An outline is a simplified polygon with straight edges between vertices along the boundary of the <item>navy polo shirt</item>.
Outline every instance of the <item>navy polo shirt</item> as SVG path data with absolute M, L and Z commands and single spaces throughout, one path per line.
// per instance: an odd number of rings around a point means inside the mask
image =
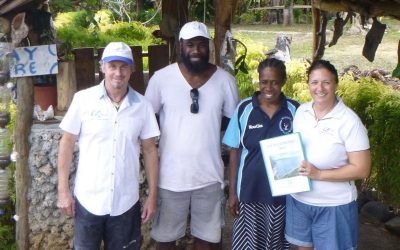
M 282 101 L 281 106 L 271 119 L 261 108 L 257 98 L 260 93 L 258 90 L 253 96 L 244 100 L 239 104 L 231 118 L 223 139 L 223 143 L 232 148 L 241 148 L 242 150 L 237 176 L 237 192 L 240 202 L 246 203 L 259 202 L 277 205 L 285 204 L 285 196 L 276 197 L 272 197 L 271 191 L 269 185 L 266 171 L 259 143 L 259 141 L 265 139 L 291 133 L 293 129 L 293 119 L 297 108 L 300 104 L 296 101 L 287 97 L 282 94 Z

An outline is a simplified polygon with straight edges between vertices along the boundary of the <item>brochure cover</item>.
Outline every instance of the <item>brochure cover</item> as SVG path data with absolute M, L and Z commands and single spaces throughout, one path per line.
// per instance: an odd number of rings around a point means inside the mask
M 305 156 L 300 133 L 294 133 L 259 141 L 263 156 L 264 162 L 268 177 L 271 190 L 273 196 L 279 196 L 299 192 L 310 191 L 311 187 L 310 181 L 308 177 L 299 175 L 299 169 L 301 161 L 305 160 Z

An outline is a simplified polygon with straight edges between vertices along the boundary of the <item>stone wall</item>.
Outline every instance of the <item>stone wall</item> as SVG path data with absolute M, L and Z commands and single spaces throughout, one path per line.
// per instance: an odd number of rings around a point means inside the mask
M 31 129 L 30 142 L 29 167 L 31 179 L 28 196 L 29 208 L 30 245 L 32 250 L 40 249 L 53 250 L 71 249 L 72 245 L 73 225 L 73 219 L 61 214 L 60 210 L 56 207 L 57 199 L 57 164 L 58 146 L 63 132 L 58 127 L 59 124 L 34 124 Z M 149 225 L 142 225 L 143 239 L 144 237 L 143 249 L 149 249 L 153 247 L 154 243 L 150 241 L 149 233 Z M 74 163 L 71 170 L 70 181 L 71 190 L 72 190 L 78 158 L 78 148 L 76 145 L 74 153 Z M 141 188 L 141 199 L 143 200 L 146 193 L 145 173 L 142 169 L 140 178 Z
M 29 167 L 31 179 L 31 183 L 28 194 L 29 208 L 29 218 L 30 234 L 29 236 L 31 249 L 71 249 L 73 229 L 73 220 L 63 215 L 56 207 L 57 199 L 57 164 L 58 146 L 62 133 L 57 124 L 34 124 L 31 129 L 30 142 Z M 71 171 L 74 173 L 77 160 L 77 146 L 74 155 L 74 166 Z M 70 180 L 72 187 L 72 181 L 75 174 L 72 174 Z

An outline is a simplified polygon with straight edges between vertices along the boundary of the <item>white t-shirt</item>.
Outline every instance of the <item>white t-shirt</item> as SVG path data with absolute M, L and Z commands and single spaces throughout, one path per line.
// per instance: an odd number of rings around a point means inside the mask
M 223 183 L 223 163 L 221 158 L 220 129 L 222 116 L 231 117 L 238 102 L 238 93 L 234 77 L 218 67 L 216 71 L 205 84 L 199 88 L 199 111 L 196 115 L 190 112 L 191 101 L 190 92 L 192 88 L 183 76 L 176 62 L 156 72 L 150 80 L 145 95 L 153 106 L 155 112 L 159 114 L 161 134 L 159 147 L 160 151 L 160 170 L 159 187 L 176 192 L 187 191 L 204 187 L 217 182 Z
M 338 103 L 331 112 L 329 112 L 322 120 L 316 121 L 311 101 L 300 106 L 295 115 L 294 122 L 294 132 L 300 132 L 302 137 L 306 153 L 307 160 L 320 169 L 326 169 L 339 168 L 348 164 L 348 159 L 347 152 L 352 152 L 365 150 L 369 149 L 369 143 L 366 129 L 357 115 L 343 103 L 343 101 L 337 96 Z M 357 198 L 357 190 L 354 181 L 324 181 L 312 180 L 312 190 L 308 192 L 297 193 L 291 195 L 297 200 L 310 205 L 323 206 L 334 206 L 347 204 L 353 201 Z
M 79 161 L 76 175 L 74 193 L 81 204 L 90 212 L 96 215 L 102 215 L 109 214 L 115 217 L 125 212 L 139 200 L 139 165 L 140 140 L 151 138 L 159 135 L 159 131 L 153 110 L 149 102 L 141 95 L 131 88 L 121 104 L 118 112 L 107 96 L 103 82 L 98 85 L 76 93 L 68 110 L 59 127 L 67 132 L 78 136 L 79 152 Z

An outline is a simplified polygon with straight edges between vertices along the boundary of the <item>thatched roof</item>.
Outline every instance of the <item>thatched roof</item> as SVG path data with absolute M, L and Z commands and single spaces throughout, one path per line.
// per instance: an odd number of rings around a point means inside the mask
M 347 12 L 356 12 L 364 16 L 369 17 L 390 16 L 400 20 L 400 0 L 313 0 L 312 2 L 313 6 L 317 8 L 325 11 L 334 12 L 338 12 L 342 11 Z

